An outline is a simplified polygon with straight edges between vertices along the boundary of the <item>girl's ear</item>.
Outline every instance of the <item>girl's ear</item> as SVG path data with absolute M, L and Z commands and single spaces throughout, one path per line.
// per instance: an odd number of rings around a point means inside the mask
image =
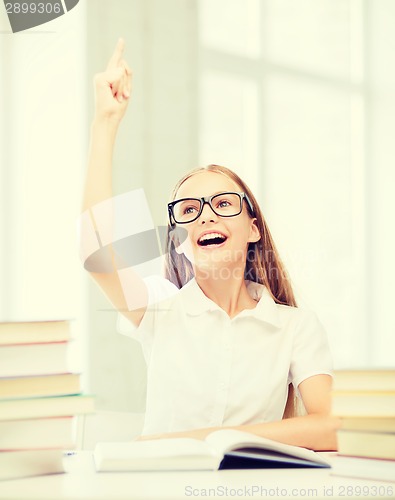
M 261 239 L 261 235 L 259 231 L 258 227 L 256 223 L 257 219 L 255 218 L 251 220 L 250 231 L 250 233 L 248 241 L 249 242 L 253 243 L 258 241 Z

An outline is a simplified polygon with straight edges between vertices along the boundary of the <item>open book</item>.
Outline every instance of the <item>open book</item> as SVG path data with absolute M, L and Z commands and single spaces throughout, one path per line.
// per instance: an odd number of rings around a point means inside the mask
M 331 467 L 328 462 L 312 450 L 284 444 L 241 431 L 229 429 L 216 431 L 207 436 L 205 440 L 200 440 L 189 438 L 175 438 L 141 441 L 112 443 L 108 442 L 97 443 L 94 453 L 95 466 L 97 471 L 128 471 L 159 470 L 206 470 L 252 468 L 295 467 Z

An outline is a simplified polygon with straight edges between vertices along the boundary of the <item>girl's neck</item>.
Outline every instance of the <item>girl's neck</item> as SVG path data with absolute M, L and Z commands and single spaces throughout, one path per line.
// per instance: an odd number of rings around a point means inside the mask
M 239 274 L 243 277 L 234 276 L 222 279 L 217 276 L 208 276 L 207 273 L 200 273 L 195 271 L 195 279 L 204 294 L 221 308 L 232 318 L 245 309 L 252 309 L 256 307 L 256 302 L 250 295 L 247 289 L 243 274 L 244 273 Z

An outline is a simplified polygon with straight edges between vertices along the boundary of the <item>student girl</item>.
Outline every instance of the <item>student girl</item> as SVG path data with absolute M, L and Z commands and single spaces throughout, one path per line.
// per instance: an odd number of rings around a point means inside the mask
M 146 414 L 142 439 L 177 437 L 203 438 L 209 433 L 220 428 L 239 429 L 282 442 L 318 450 L 335 450 L 338 419 L 330 415 L 331 405 L 332 362 L 325 333 L 315 314 L 297 307 L 291 286 L 257 202 L 248 186 L 233 171 L 221 166 L 212 165 L 187 173 L 175 186 L 168 208 L 169 221 L 165 275 L 142 278 L 130 267 L 122 277 L 115 244 L 110 250 L 112 266 L 103 272 L 99 266 L 89 271 L 127 323 L 127 334 L 141 342 L 147 363 L 148 375 Z M 118 128 L 127 107 L 131 91 L 131 71 L 123 58 L 124 42 L 119 40 L 106 71 L 95 76 L 96 110 L 91 131 L 91 143 L 84 200 L 84 214 L 104 212 L 95 208 L 112 199 L 111 184 L 112 153 Z M 302 402 L 305 410 L 303 415 L 296 414 L 296 397 Z M 81 238 L 90 239 L 83 231 Z M 96 221 L 95 230 L 101 223 Z

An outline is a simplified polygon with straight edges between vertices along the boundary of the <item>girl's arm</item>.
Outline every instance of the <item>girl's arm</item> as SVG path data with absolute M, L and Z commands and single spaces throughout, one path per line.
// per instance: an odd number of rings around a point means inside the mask
M 252 433 L 260 436 L 287 444 L 304 447 L 318 451 L 337 450 L 336 430 L 340 427 L 340 419 L 330 414 L 331 402 L 330 396 L 332 381 L 331 377 L 327 375 L 316 375 L 305 380 L 298 386 L 308 415 L 285 419 L 280 421 L 234 426 L 203 428 L 190 431 L 147 436 L 142 436 L 140 440 L 179 437 L 189 437 L 203 439 L 212 432 L 222 429 L 234 429 Z
M 340 419 L 331 415 L 331 401 L 332 377 L 328 375 L 317 375 L 308 378 L 301 382 L 298 387 L 307 415 L 281 420 L 281 421 L 241 426 L 235 428 L 249 432 L 278 441 L 288 444 L 305 447 L 315 450 L 337 450 L 336 430 L 340 427 Z
M 91 128 L 90 145 L 86 178 L 82 208 L 84 212 L 101 202 L 112 197 L 112 157 L 118 128 L 127 108 L 131 90 L 131 72 L 126 62 L 123 58 L 124 41 L 120 38 L 105 71 L 95 75 L 95 116 Z M 129 312 L 115 264 L 112 272 L 89 272 L 116 308 L 135 324 L 139 324 L 145 312 L 146 306 Z M 147 289 L 142 279 L 135 273 L 130 272 L 130 284 L 139 300 L 139 304 L 147 302 Z M 80 236 L 82 240 L 88 236 L 82 232 Z

